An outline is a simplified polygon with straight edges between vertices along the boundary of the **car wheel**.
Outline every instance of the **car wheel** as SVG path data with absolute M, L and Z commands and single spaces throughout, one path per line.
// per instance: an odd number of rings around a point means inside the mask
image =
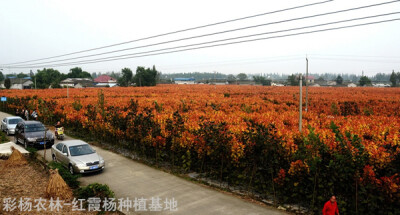
M 57 159 L 55 155 L 53 153 L 52 158 L 52 160 L 55 162 L 57 162 Z
M 18 144 L 18 139 L 15 135 L 14 137 L 14 140 L 15 144 Z
M 26 141 L 24 139 L 23 144 L 25 149 L 29 148 L 28 147 L 28 145 Z
M 10 134 L 8 128 L 6 131 L 6 135 L 9 136 Z
M 72 175 L 74 174 L 74 170 L 72 165 L 70 163 L 69 166 L 69 170 Z

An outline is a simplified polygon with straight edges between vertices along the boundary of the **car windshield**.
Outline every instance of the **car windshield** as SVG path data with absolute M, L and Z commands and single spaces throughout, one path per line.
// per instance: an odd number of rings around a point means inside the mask
M 8 123 L 11 124 L 17 124 L 21 121 L 23 120 L 21 119 L 10 119 Z
M 86 145 L 81 145 L 73 146 L 69 147 L 70 152 L 71 156 L 78 156 L 90 154 L 95 153 L 95 152 L 90 146 L 85 144 Z
M 45 128 L 43 124 L 38 123 L 36 124 L 31 124 L 25 125 L 25 132 L 36 132 L 45 131 Z

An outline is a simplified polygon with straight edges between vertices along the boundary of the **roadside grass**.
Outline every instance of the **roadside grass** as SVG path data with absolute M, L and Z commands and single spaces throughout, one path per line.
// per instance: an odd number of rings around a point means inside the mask
M 3 143 L 10 142 L 9 138 L 7 136 L 4 132 L 0 132 L 0 144 Z

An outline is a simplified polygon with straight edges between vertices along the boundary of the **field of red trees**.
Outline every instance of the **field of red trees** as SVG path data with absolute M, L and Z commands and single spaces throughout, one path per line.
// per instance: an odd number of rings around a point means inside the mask
M 239 187 L 263 198 L 272 198 L 281 202 L 298 203 L 318 212 L 333 193 L 337 196 L 341 214 L 399 214 L 400 202 L 400 88 L 310 88 L 308 112 L 303 111 L 303 122 L 302 133 L 299 132 L 299 87 L 224 86 L 194 85 L 190 86 L 162 85 L 156 87 L 150 87 L 70 89 L 67 96 L 67 89 L 31 90 L 2 90 L 0 94 L 8 99 L 1 106 L 3 111 L 11 112 L 24 107 L 38 110 L 40 120 L 48 124 L 61 120 L 67 129 L 87 135 L 130 151 L 155 163 L 167 163 L 174 169 L 189 172 L 195 171 L 205 176 L 225 183 L 232 187 Z

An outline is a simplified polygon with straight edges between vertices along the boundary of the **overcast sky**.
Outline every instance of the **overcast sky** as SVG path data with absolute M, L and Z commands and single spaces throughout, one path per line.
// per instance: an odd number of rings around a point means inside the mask
M 279 1 L 253 0 L 244 1 L 218 0 L 189 1 L 185 0 L 110 1 L 94 0 L 71 0 L 65 1 L 57 0 L 0 0 L 0 62 L 4 73 L 37 71 L 33 65 L 26 65 L 31 68 L 9 68 L 3 64 L 39 59 L 124 42 L 169 32 L 213 23 L 322 1 L 283 0 Z M 374 75 L 379 72 L 390 73 L 393 69 L 400 72 L 400 21 L 289 37 L 277 38 L 239 44 L 153 56 L 89 64 L 83 64 L 53 67 L 61 72 L 67 72 L 70 68 L 78 66 L 91 73 L 96 72 L 119 71 L 126 66 L 134 70 L 139 66 L 156 66 L 162 73 L 193 72 L 219 72 L 228 74 L 249 73 L 280 73 L 287 74 L 305 72 L 305 58 L 308 54 L 310 73 L 346 73 Z M 74 55 L 28 63 L 37 65 L 44 62 L 141 46 L 221 31 L 273 22 L 385 2 L 390 1 L 376 0 L 335 0 L 324 4 L 308 7 L 185 32 Z M 46 64 L 65 63 L 142 52 L 236 37 L 269 32 L 381 14 L 400 12 L 400 1 L 391 4 L 332 15 L 276 24 L 211 36 L 92 57 L 50 63 Z M 301 30 L 263 35 L 239 40 L 261 38 L 377 21 L 393 19 L 400 19 L 400 13 L 380 17 Z

